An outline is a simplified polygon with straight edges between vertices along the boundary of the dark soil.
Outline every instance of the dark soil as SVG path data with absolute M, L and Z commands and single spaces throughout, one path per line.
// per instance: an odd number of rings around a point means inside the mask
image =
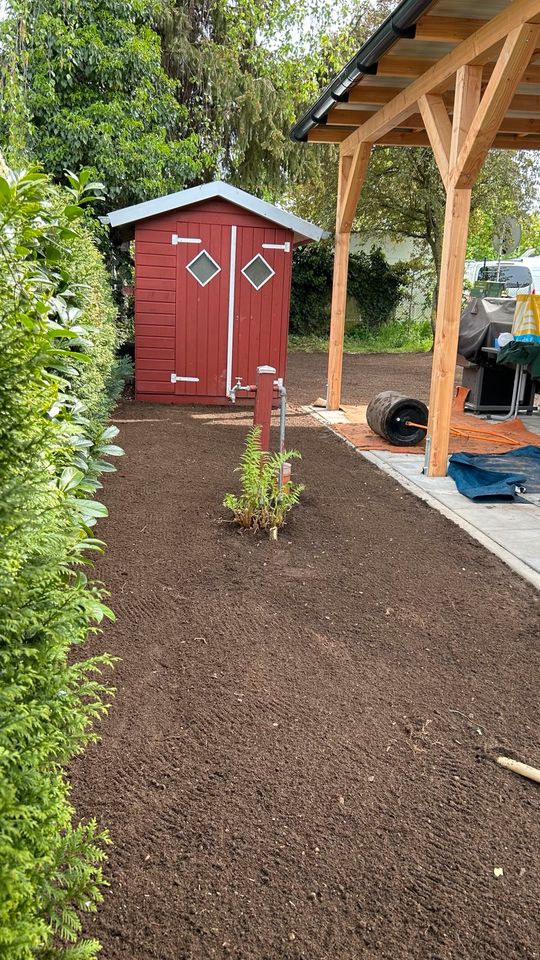
M 123 658 L 116 668 L 117 695 L 98 744 L 73 765 L 74 799 L 81 816 L 96 816 L 112 835 L 106 900 L 88 931 L 103 941 L 103 960 L 280 960 L 397 960 L 538 958 L 540 787 L 497 767 L 493 758 L 501 751 L 540 766 L 538 607 L 535 592 L 463 532 L 393 482 L 315 422 L 296 413 L 291 418 L 287 439 L 304 454 L 294 473 L 308 485 L 302 503 L 277 543 L 237 532 L 223 520 L 222 496 L 237 483 L 234 473 L 249 417 L 245 412 L 126 403 L 118 410 L 126 456 L 104 489 L 111 516 L 98 530 L 110 545 L 98 571 L 110 589 L 119 621 L 89 645 Z M 346 389 L 351 400 L 364 400 L 399 380 L 425 398 L 428 378 L 423 358 L 348 358 Z M 309 363 L 317 372 L 321 358 L 292 355 L 289 378 L 293 399 L 311 399 Z
M 343 360 L 342 400 L 346 404 L 367 404 L 375 394 L 383 390 L 393 389 L 415 399 L 427 400 L 429 396 L 432 356 L 429 352 L 404 355 L 380 354 L 345 354 Z M 287 387 L 293 399 L 303 404 L 312 403 L 317 397 L 326 395 L 328 355 L 323 353 L 308 353 L 296 352 L 289 354 L 287 377 Z

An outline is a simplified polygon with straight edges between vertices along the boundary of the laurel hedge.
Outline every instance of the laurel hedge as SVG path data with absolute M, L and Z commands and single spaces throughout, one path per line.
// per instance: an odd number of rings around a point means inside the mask
M 0 182 L 0 954 L 11 960 L 49 959 L 91 960 L 100 945 L 81 936 L 83 913 L 94 911 L 100 900 L 106 836 L 93 821 L 79 823 L 70 801 L 66 766 L 96 734 L 92 728 L 106 708 L 110 692 L 101 673 L 111 665 L 108 656 L 85 658 L 71 655 L 111 612 L 104 602 L 103 588 L 91 579 L 90 555 L 104 548 L 91 529 L 107 509 L 93 498 L 102 472 L 114 469 L 106 458 L 122 452 L 113 442 L 117 430 L 103 422 L 111 400 L 106 393 L 114 378 L 114 312 L 104 268 L 83 221 L 84 207 L 95 188 L 86 174 L 70 177 L 70 187 L 60 193 L 36 167 L 21 173 L 6 171 Z

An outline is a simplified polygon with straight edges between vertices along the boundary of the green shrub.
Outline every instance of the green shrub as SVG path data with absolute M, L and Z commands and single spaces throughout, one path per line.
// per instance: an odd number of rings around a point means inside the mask
M 89 551 L 102 550 L 102 543 L 93 536 L 92 527 L 107 509 L 91 498 L 99 487 L 99 473 L 113 469 L 103 457 L 122 453 L 112 442 L 117 431 L 89 418 L 77 394 L 77 382 L 83 383 L 93 416 L 107 407 L 100 392 L 108 377 L 108 360 L 95 354 L 82 316 L 97 310 L 103 291 L 70 287 L 70 271 L 84 247 L 90 261 L 87 277 L 92 286 L 99 268 L 84 233 L 75 229 L 91 189 L 87 176 L 71 177 L 72 190 L 60 198 L 37 168 L 0 178 L 0 955 L 10 960 L 94 958 L 100 945 L 80 938 L 81 913 L 95 910 L 101 896 L 105 836 L 94 823 L 77 823 L 70 802 L 65 767 L 94 735 L 92 725 L 103 713 L 108 695 L 99 674 L 111 661 L 105 656 L 73 662 L 70 654 L 110 612 L 104 604 L 102 588 L 87 577 Z M 76 348 L 86 343 L 88 356 Z
M 261 449 L 261 427 L 255 426 L 248 433 L 240 467 L 237 469 L 241 476 L 241 496 L 230 493 L 225 496 L 223 504 L 233 512 L 235 522 L 242 527 L 254 530 L 270 530 L 284 526 L 287 513 L 298 503 L 305 486 L 289 481 L 282 489 L 278 480 L 285 461 L 302 456 L 298 451 L 292 450 L 269 454 Z
M 294 335 L 312 334 L 325 337 L 329 332 L 333 271 L 333 244 L 327 241 L 296 248 L 293 255 L 290 325 L 290 332 Z M 377 328 L 392 320 L 401 298 L 402 289 L 407 279 L 407 271 L 402 264 L 390 266 L 381 251 L 374 248 L 370 253 L 359 253 L 350 255 L 348 274 L 348 292 L 357 302 L 362 325 L 371 329 Z
M 407 269 L 401 264 L 389 265 L 381 250 L 374 248 L 369 254 L 363 252 L 349 256 L 348 292 L 357 301 L 363 326 L 373 330 L 383 327 L 393 319 L 401 298 L 402 289 L 407 280 Z
M 79 344 L 90 356 L 90 362 L 82 365 L 77 385 L 77 397 L 85 404 L 87 415 L 92 418 L 102 418 L 106 416 L 122 385 L 122 380 L 116 376 L 117 370 L 116 352 L 118 340 L 116 322 L 117 309 L 114 303 L 108 273 L 99 251 L 96 246 L 89 226 L 78 224 L 77 235 L 70 244 L 69 258 L 64 258 L 61 263 L 70 289 L 76 294 L 81 312 L 78 324 L 85 328 L 89 342 Z
M 290 317 L 290 333 L 295 334 L 307 334 L 326 335 L 329 329 L 333 268 L 333 249 L 330 243 L 324 241 L 296 247 L 293 254 Z

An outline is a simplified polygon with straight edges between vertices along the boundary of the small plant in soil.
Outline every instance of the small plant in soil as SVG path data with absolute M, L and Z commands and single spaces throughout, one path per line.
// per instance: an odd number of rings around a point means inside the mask
M 279 477 L 284 464 L 291 459 L 300 458 L 301 454 L 295 450 L 283 451 L 279 453 L 269 453 L 262 450 L 260 445 L 261 431 L 260 427 L 253 427 L 248 433 L 240 465 L 237 469 L 241 476 L 241 492 L 239 496 L 228 492 L 222 504 L 233 512 L 235 522 L 243 528 L 274 531 L 283 526 L 287 514 L 299 501 L 304 485 L 288 482 L 280 489 Z

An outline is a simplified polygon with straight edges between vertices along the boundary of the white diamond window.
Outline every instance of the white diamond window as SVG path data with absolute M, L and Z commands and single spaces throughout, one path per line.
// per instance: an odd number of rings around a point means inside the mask
M 210 256 L 206 250 L 202 250 L 187 266 L 187 269 L 195 278 L 202 287 L 206 286 L 221 269 L 214 259 Z
M 246 278 L 257 291 L 269 281 L 275 272 L 261 255 L 257 254 L 241 271 Z

